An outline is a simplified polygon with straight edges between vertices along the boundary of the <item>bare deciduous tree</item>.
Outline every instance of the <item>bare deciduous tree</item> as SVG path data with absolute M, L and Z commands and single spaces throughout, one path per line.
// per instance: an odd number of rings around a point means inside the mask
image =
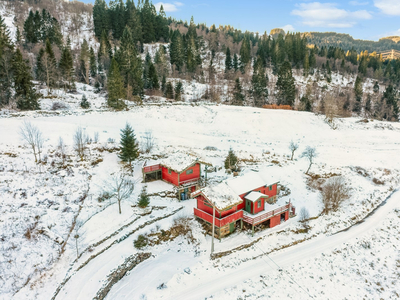
M 299 147 L 298 143 L 296 143 L 292 140 L 290 143 L 289 148 L 291 152 L 291 160 L 293 160 L 294 154 L 294 153 L 298 148 Z
M 317 155 L 316 149 L 313 147 L 307 146 L 303 153 L 302 153 L 301 157 L 305 157 L 307 158 L 309 162 L 309 166 L 305 174 L 308 174 L 309 171 L 313 163 L 314 163 L 314 159 Z
M 155 139 L 153 134 L 151 130 L 147 130 L 149 131 L 146 131 L 144 136 L 143 139 L 144 141 L 143 146 L 143 150 L 145 153 L 149 153 L 154 148 L 155 144 Z
M 134 188 L 134 184 L 132 180 L 128 178 L 126 174 L 120 173 L 113 175 L 109 183 L 110 190 L 110 194 L 117 199 L 119 208 L 119 212 L 121 215 L 121 201 L 129 198 L 133 192 Z
M 302 207 L 300 211 L 299 217 L 299 221 L 302 222 L 303 222 L 308 219 L 309 219 L 309 213 L 306 207 Z
M 66 153 L 66 146 L 62 137 L 59 137 L 58 144 L 57 148 L 58 148 L 60 156 L 61 156 L 63 165 L 65 165 Z
M 35 158 L 35 162 L 41 161 L 41 154 L 44 141 L 41 131 L 29 121 L 24 121 L 21 127 L 20 128 L 20 135 L 23 141 L 24 141 L 31 146 Z
M 82 127 L 78 127 L 75 132 L 74 137 L 73 135 L 74 144 L 74 148 L 81 160 L 83 161 L 85 154 L 86 145 L 86 141 L 87 139 L 85 134 L 83 131 Z
M 322 200 L 324 207 L 324 212 L 327 213 L 330 211 L 336 211 L 339 207 L 342 202 L 350 197 L 350 187 L 346 186 L 344 178 L 340 176 L 336 176 L 328 179 L 322 188 L 321 194 Z

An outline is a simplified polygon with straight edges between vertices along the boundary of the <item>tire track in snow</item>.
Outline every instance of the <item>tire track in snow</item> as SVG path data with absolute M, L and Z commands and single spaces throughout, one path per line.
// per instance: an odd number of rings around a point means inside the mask
M 55 300 L 59 293 L 65 286 L 73 276 L 74 276 L 90 262 L 94 259 L 108 250 L 113 246 L 123 241 L 141 229 L 142 229 L 156 222 L 169 217 L 176 214 L 178 212 L 184 208 L 183 206 L 179 208 L 166 215 L 162 216 L 146 222 L 134 229 L 129 232 L 103 249 L 97 253 L 91 256 L 82 264 L 74 271 L 70 275 L 66 277 L 62 283 L 58 286 L 51 300 Z
M 397 188 L 386 200 L 365 218 L 363 222 L 357 224 L 357 226 L 351 226 L 347 231 L 343 231 L 333 235 L 320 237 L 269 255 L 280 268 L 288 268 L 292 265 L 320 254 L 326 251 L 331 251 L 348 241 L 360 237 L 377 228 L 388 213 L 400 206 L 400 193 Z M 266 265 L 258 259 L 250 261 L 245 265 L 242 265 L 232 271 L 225 269 L 221 271 L 214 269 L 209 272 L 201 274 L 201 276 L 196 276 L 196 283 L 192 284 L 190 281 L 185 283 L 181 281 L 181 286 L 186 286 L 186 289 L 165 296 L 164 299 L 184 300 L 191 299 L 203 299 L 223 290 L 234 286 L 241 283 L 247 279 L 258 277 L 267 272 L 279 272 L 278 266 L 266 268 Z M 224 277 L 227 280 L 219 280 Z

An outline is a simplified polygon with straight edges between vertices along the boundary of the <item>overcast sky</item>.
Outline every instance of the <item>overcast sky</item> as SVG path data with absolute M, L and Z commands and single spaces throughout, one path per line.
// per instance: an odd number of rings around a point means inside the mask
M 291 31 L 299 32 L 312 31 L 324 32 L 331 31 L 351 34 L 354 38 L 376 40 L 384 36 L 393 35 L 400 35 L 400 0 L 385 0 L 321 1 L 317 2 L 306 0 L 301 1 L 295 0 L 243 0 L 239 1 L 231 0 L 179 0 L 181 1 L 152 2 L 158 9 L 162 3 L 168 16 L 189 21 L 192 15 L 196 23 L 205 23 L 209 26 L 213 24 L 220 25 L 231 25 L 244 31 L 246 30 L 263 33 L 265 31 L 269 32 L 272 28 L 282 28 Z M 94 0 L 85 0 L 85 2 L 94 2 Z

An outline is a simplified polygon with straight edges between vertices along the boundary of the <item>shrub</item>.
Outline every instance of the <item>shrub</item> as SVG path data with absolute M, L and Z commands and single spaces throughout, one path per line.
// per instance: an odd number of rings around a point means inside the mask
M 302 207 L 300 211 L 299 217 L 299 221 L 302 222 L 307 221 L 305 220 L 309 219 L 309 213 L 306 207 Z
M 51 109 L 52 110 L 54 111 L 59 110 L 65 109 L 67 108 L 65 104 L 61 102 L 53 102 Z
M 148 240 L 147 236 L 143 235 L 139 235 L 137 239 L 134 242 L 134 247 L 138 249 L 140 249 L 146 246 L 147 246 L 148 242 Z
M 80 105 L 83 109 L 87 109 L 90 108 L 90 104 L 87 99 L 85 95 L 85 93 L 82 97 L 82 99 L 80 103 Z
M 342 202 L 350 197 L 350 189 L 346 185 L 343 177 L 339 176 L 335 176 L 328 179 L 322 188 L 321 195 L 324 208 L 324 212 L 327 213 L 331 211 L 336 211 L 339 207 Z
M 97 199 L 99 203 L 106 201 L 104 200 L 108 200 L 112 198 L 113 196 L 110 192 L 106 191 L 103 191 L 105 192 L 101 192 L 103 193 L 99 195 Z

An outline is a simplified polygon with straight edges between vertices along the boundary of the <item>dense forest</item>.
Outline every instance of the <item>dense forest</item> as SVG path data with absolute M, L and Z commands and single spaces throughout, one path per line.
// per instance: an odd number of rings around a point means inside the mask
M 372 41 L 355 39 L 348 34 L 342 34 L 334 32 L 327 32 L 323 33 L 315 32 L 309 32 L 305 34 L 309 43 L 318 46 L 316 47 L 328 46 L 332 46 L 339 47 L 345 51 L 353 49 L 358 52 L 367 51 L 371 53 L 374 52 L 380 52 L 387 51 L 392 49 L 396 50 L 400 50 L 400 44 L 390 39 L 381 39 L 378 41 Z
M 70 39 L 61 33 L 60 21 L 47 10 L 30 10 L 21 28 L 17 27 L 14 43 L 4 22 L 0 17 L 0 106 L 13 107 L 23 110 L 40 108 L 38 85 L 45 87 L 50 94 L 52 89 L 61 88 L 72 92 L 76 81 L 93 85 L 99 93 L 107 92 L 109 106 L 116 109 L 124 109 L 126 100 L 141 102 L 149 95 L 163 96 L 168 99 L 181 100 L 184 93 L 182 80 L 193 80 L 211 86 L 201 98 L 210 101 L 219 101 L 217 86 L 228 85 L 230 95 L 227 104 L 238 105 L 280 105 L 297 109 L 325 113 L 335 101 L 335 114 L 345 116 L 357 114 L 388 120 L 398 120 L 398 88 L 400 81 L 400 60 L 385 61 L 374 50 L 393 48 L 396 44 L 389 40 L 370 42 L 354 40 L 350 36 L 333 33 L 314 33 L 306 34 L 277 31 L 269 35 L 241 31 L 230 26 L 209 26 L 195 23 L 193 18 L 188 22 L 167 17 L 162 5 L 158 12 L 153 4 L 148 0 L 111 1 L 109 5 L 103 0 L 96 0 L 92 9 L 93 31 L 97 43 L 93 44 L 84 39 L 77 48 L 72 49 Z M 331 83 L 333 73 L 353 76 L 355 83 L 351 89 L 330 92 L 309 83 L 304 92 L 300 92 L 293 73 Z M 375 81 L 373 94 L 363 92 L 362 85 L 369 78 Z M 155 56 L 144 52 L 144 44 L 159 43 Z M 218 64 L 223 56 L 223 72 L 219 71 Z M 385 91 L 379 91 L 380 84 L 386 86 Z

